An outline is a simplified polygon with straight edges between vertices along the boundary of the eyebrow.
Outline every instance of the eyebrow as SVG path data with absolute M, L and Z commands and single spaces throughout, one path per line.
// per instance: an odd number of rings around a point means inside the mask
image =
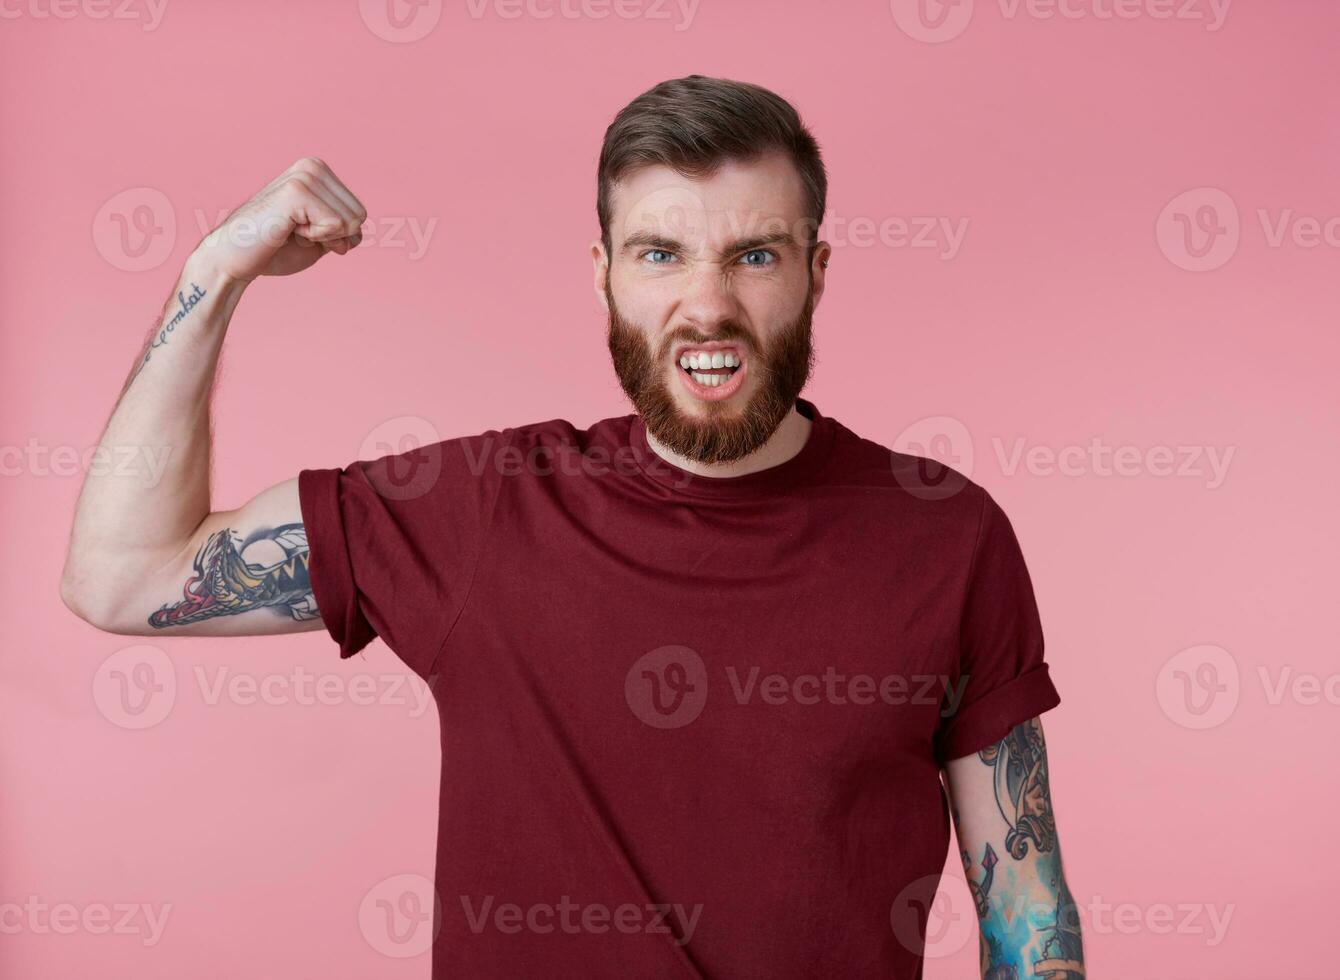
M 739 239 L 729 244 L 721 254 L 725 255 L 745 252 L 772 245 L 795 247 L 796 243 L 792 235 L 784 231 L 772 234 L 762 235 Z M 644 247 L 674 252 L 680 252 L 684 250 L 683 244 L 677 240 L 651 232 L 637 232 L 625 239 L 621 247 L 625 252 Z

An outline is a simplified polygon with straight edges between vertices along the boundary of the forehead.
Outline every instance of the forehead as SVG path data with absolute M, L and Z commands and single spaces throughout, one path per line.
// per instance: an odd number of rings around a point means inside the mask
M 712 175 L 700 179 L 684 176 L 668 166 L 654 165 L 640 167 L 611 186 L 611 237 L 615 250 L 632 233 L 657 234 L 689 244 L 716 245 L 745 237 L 787 231 L 800 240 L 804 237 L 797 224 L 805 215 L 803 184 L 793 163 L 782 153 L 771 153 L 749 161 L 726 160 Z

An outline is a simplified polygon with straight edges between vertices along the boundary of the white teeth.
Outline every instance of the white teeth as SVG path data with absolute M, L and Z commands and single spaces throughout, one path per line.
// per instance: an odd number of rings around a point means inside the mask
M 715 369 L 725 367 L 739 367 L 741 363 L 740 358 L 732 352 L 713 351 L 715 352 L 693 352 L 682 355 L 679 362 L 681 367 L 692 370 L 699 369 Z
M 707 387 L 714 387 L 718 386 L 726 381 L 726 377 L 719 375 L 713 375 L 694 372 L 691 375 L 696 382 Z

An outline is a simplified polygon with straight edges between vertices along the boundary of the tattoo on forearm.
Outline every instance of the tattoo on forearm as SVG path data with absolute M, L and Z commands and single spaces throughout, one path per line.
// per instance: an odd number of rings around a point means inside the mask
M 994 869 L 999 860 L 990 844 L 985 844 L 982 862 L 983 874 L 979 881 L 973 878 L 971 857 L 966 849 L 961 851 L 961 856 L 978 919 L 984 919 L 988 913 L 991 888 L 994 881 Z
M 210 536 L 194 559 L 193 575 L 185 582 L 182 601 L 162 606 L 149 617 L 149 624 L 158 629 L 186 625 L 219 616 L 240 614 L 254 609 L 272 608 L 299 621 L 315 619 L 319 614 L 310 585 L 308 543 L 304 526 L 298 522 L 272 528 L 260 528 L 244 539 L 227 527 Z
M 1006 866 L 1005 893 L 992 902 L 992 886 L 997 880 L 998 857 L 988 843 L 983 852 L 980 875 L 975 877 L 971 855 L 965 850 L 960 852 L 979 919 L 981 939 L 981 973 L 984 980 L 1020 980 L 1026 976 L 1046 980 L 1082 980 L 1085 974 L 1079 914 L 1063 875 L 1048 781 L 1047 762 L 1040 721 L 1035 718 L 1016 726 L 999 742 L 979 752 L 980 761 L 994 769 L 995 800 L 1006 825 L 1005 846 L 1013 861 L 1032 860 L 1043 894 L 1038 895 L 1035 888 L 1010 888 L 1010 882 L 1028 880 Z M 1009 892 L 1015 891 L 1014 898 L 1028 905 L 1013 903 Z
M 189 295 L 181 291 L 177 293 L 178 308 L 149 339 L 142 358 L 136 368 L 132 380 L 141 371 L 148 362 L 153 350 L 166 344 L 170 334 L 184 319 L 207 293 L 192 281 L 192 291 Z

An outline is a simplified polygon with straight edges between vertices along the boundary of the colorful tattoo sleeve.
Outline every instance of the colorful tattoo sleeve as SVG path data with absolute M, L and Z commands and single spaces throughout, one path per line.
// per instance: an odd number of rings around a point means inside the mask
M 999 742 L 977 753 L 981 764 L 990 767 L 1004 858 L 999 857 L 990 842 L 979 844 L 980 860 L 966 847 L 960 852 L 979 920 L 981 940 L 981 973 L 984 980 L 1078 980 L 1086 975 L 1077 907 L 1064 879 L 1049 787 L 1046 753 L 1040 722 L 1036 717 L 1015 727 Z M 956 808 L 955 823 L 963 828 Z

